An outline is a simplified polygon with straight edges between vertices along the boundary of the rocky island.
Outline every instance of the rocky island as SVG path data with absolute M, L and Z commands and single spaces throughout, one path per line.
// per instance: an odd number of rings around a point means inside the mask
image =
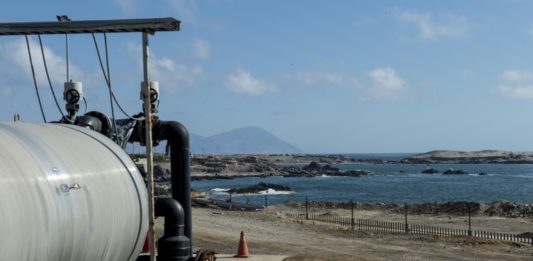
M 471 151 L 472 152 L 443 150 L 437 150 L 419 154 L 401 160 L 401 163 L 418 164 L 436 164 L 440 163 L 453 164 L 484 164 L 488 163 L 493 164 L 529 164 L 533 163 L 533 153 L 521 152 L 514 152 L 495 150 Z

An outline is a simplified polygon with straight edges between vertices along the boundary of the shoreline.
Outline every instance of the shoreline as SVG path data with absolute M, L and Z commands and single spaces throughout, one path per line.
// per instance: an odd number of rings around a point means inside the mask
M 307 208 L 326 211 L 331 210 L 340 210 L 347 211 L 353 209 L 356 211 L 380 211 L 392 214 L 404 214 L 407 206 L 407 214 L 412 215 L 422 215 L 437 216 L 441 215 L 460 216 L 499 217 L 510 218 L 533 218 L 533 204 L 522 204 L 503 200 L 499 200 L 486 204 L 478 202 L 466 201 L 430 202 L 409 204 L 387 203 L 365 203 L 354 201 L 343 201 L 338 202 L 328 201 L 297 201 L 291 200 L 283 203 L 273 204 L 269 205 L 273 207 L 289 208 L 294 210 L 303 211 Z M 207 202 L 213 203 L 209 206 L 216 208 L 240 210 L 239 206 L 248 210 L 263 209 L 265 206 L 250 204 L 238 201 L 231 201 L 206 197 L 194 199 L 198 206 L 203 206 L 209 208 Z

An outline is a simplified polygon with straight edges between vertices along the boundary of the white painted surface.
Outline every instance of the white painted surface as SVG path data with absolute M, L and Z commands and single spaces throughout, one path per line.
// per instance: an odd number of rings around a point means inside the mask
M 126 153 L 109 139 L 93 131 L 71 125 L 14 123 L 0 122 L 0 260 L 48 260 L 52 261 L 67 260 L 135 260 L 140 252 L 147 232 L 148 220 L 147 194 L 144 182 L 134 164 Z

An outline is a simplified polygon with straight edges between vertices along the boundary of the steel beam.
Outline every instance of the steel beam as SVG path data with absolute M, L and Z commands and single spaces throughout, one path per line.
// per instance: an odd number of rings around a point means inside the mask
M 180 27 L 180 21 L 174 18 L 167 18 L 137 19 L 107 20 L 92 20 L 80 21 L 58 22 L 30 22 L 8 23 L 0 23 L 0 35 L 7 35 L 58 34 L 100 33 L 112 33 L 135 32 L 141 32 L 154 33 L 158 31 L 179 31 Z

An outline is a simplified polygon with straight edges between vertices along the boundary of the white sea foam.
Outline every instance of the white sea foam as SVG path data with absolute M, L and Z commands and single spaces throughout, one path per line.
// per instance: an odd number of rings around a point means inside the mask
M 211 192 L 226 193 L 231 189 L 223 188 L 214 188 L 210 190 Z
M 259 193 L 247 193 L 237 194 L 233 194 L 233 196 L 249 196 L 268 195 L 284 195 L 296 193 L 293 191 L 279 191 L 269 188 L 269 189 L 262 191 L 257 192 Z M 229 192 L 227 192 L 231 189 L 221 188 L 214 188 L 210 190 L 211 193 L 216 194 L 229 194 Z
M 259 191 L 258 194 L 263 195 L 284 195 L 296 193 L 293 191 L 278 191 L 270 188 L 268 189 L 263 191 Z

